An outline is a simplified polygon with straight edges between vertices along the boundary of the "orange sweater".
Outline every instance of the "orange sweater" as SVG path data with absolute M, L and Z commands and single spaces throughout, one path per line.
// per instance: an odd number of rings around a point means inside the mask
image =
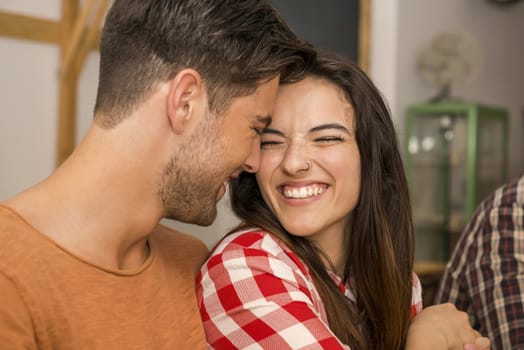
M 0 205 L 0 349 L 138 349 L 205 349 L 205 337 L 196 302 L 194 288 L 195 275 L 207 254 L 207 248 L 197 239 L 160 226 L 150 238 L 150 256 L 142 266 L 131 270 L 111 270 L 94 265 L 68 252 L 37 231 L 15 212 Z

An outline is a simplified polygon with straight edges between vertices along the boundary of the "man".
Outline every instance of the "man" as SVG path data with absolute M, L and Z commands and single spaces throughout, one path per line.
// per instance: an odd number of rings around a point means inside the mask
M 205 340 L 194 293 L 194 277 L 207 253 L 205 246 L 196 239 L 158 225 L 163 217 L 208 226 L 216 217 L 216 202 L 224 195 L 226 183 L 243 171 L 256 171 L 259 163 L 259 133 L 269 122 L 279 82 L 294 78 L 313 56 L 310 47 L 299 41 L 268 4 L 258 0 L 116 0 L 107 16 L 100 47 L 100 77 L 93 124 L 73 154 L 48 178 L 0 205 L 0 349 L 205 349 Z
M 436 298 L 436 302 L 453 302 L 458 309 L 468 312 L 473 327 L 491 339 L 494 349 L 524 349 L 524 174 L 495 191 L 480 204 L 460 239 L 443 277 Z

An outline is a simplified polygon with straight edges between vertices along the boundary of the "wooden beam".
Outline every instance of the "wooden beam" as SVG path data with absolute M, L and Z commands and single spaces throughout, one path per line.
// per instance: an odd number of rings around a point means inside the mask
M 108 0 L 103 0 L 92 26 L 86 34 L 82 27 L 86 20 L 78 17 L 79 7 L 78 0 L 62 0 L 61 21 L 55 21 L 0 11 L 0 36 L 10 37 L 20 39 L 55 44 L 59 44 L 60 54 L 60 68 L 68 65 L 72 68 L 58 75 L 58 108 L 57 145 L 55 162 L 58 167 L 72 152 L 75 146 L 76 126 L 77 80 L 89 51 L 99 49 L 100 31 L 99 27 L 108 5 Z M 90 10 L 86 7 L 83 13 L 84 18 Z M 84 39 L 82 46 L 78 49 L 78 43 Z
M 103 20 L 109 6 L 109 0 L 102 0 L 100 5 L 98 8 L 94 18 L 85 36 L 84 35 L 84 40 L 80 45 L 71 68 L 76 75 L 79 76 L 84 66 L 85 61 L 88 55 L 92 49 L 92 47 L 98 47 L 100 39 L 100 26 Z
M 57 44 L 60 42 L 60 23 L 55 21 L 42 19 L 33 17 L 0 11 L 0 36 L 4 36 L 27 40 L 31 40 L 41 42 Z
M 60 44 L 60 22 L 22 15 L 0 11 L 0 36 L 9 37 L 18 39 L 34 41 L 55 44 Z M 100 29 L 97 29 L 97 31 L 90 47 L 91 50 L 98 50 L 99 48 Z
M 107 12 L 110 2 L 109 0 L 101 0 L 101 3 L 95 15 L 95 17 L 90 28 L 88 30 L 87 36 L 88 48 L 95 49 L 99 50 L 99 45 L 101 33 L 101 29 L 100 28 L 103 21 Z
M 358 63 L 362 70 L 369 74 L 370 64 L 370 29 L 371 21 L 370 17 L 371 9 L 371 0 L 361 0 L 360 3 L 359 16 L 359 20 L 358 57 Z
M 95 0 L 87 0 L 85 5 L 80 14 L 76 20 L 73 31 L 64 50 L 64 54 L 62 60 L 59 71 L 61 75 L 62 74 L 70 69 L 71 62 L 72 62 L 79 46 L 83 35 L 85 32 L 88 19 L 95 2 Z
M 88 1 L 79 16 L 78 13 L 78 0 L 62 0 L 62 29 L 61 53 L 59 81 L 59 105 L 58 128 L 58 139 L 56 161 L 57 166 L 61 164 L 73 151 L 76 145 L 76 132 L 77 82 L 86 59 L 93 47 L 98 47 L 98 43 L 100 36 L 100 26 L 109 5 L 109 0 L 102 0 L 96 14 L 94 19 L 86 34 L 86 25 L 88 16 L 92 9 L 94 1 L 92 0 Z
M 75 146 L 76 122 L 77 90 L 77 84 L 78 76 L 72 72 L 59 75 L 58 106 L 58 129 L 56 161 L 57 166 L 61 164 L 72 152 Z M 70 33 L 72 32 L 78 13 L 78 0 L 62 0 L 62 12 L 60 30 L 61 35 L 60 40 L 60 63 L 64 61 L 67 48 L 70 41 Z

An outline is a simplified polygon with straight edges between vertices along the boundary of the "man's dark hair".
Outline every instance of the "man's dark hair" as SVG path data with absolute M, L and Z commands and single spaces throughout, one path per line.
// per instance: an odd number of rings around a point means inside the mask
M 116 0 L 107 15 L 101 39 L 99 83 L 95 111 L 100 123 L 107 127 L 114 126 L 148 97 L 158 83 L 172 78 L 183 68 L 192 68 L 200 72 L 208 93 L 210 110 L 219 112 L 228 106 L 232 98 L 252 93 L 260 83 L 280 75 L 282 83 L 297 78 L 315 54 L 308 44 L 298 39 L 268 2 L 261 0 Z

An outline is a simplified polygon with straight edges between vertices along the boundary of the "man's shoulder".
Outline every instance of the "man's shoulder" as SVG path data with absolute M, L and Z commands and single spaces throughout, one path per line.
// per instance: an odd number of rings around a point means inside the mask
M 20 215 L 10 208 L 0 203 L 0 232 L 6 232 L 10 226 L 20 226 L 24 224 L 24 220 L 20 217 Z
M 36 291 L 41 291 L 40 287 L 44 286 L 46 281 L 41 276 L 47 273 L 47 262 L 56 260 L 46 259 L 51 255 L 46 255 L 45 259 L 42 258 L 43 252 L 48 251 L 52 244 L 40 234 L 15 211 L 7 207 L 0 205 L 0 239 L 2 243 L 0 246 L 0 274 L 5 278 L 13 283 L 17 288 L 21 287 L 28 291 L 33 289 Z
M 196 237 L 191 235 L 160 224 L 155 229 L 150 238 L 152 242 L 160 252 L 161 255 L 177 261 L 185 261 L 187 264 L 195 266 L 200 266 L 205 260 L 210 251 L 205 244 L 201 240 Z
M 32 226 L 13 210 L 0 204 L 0 240 L 3 242 L 0 246 L 0 260 L 4 260 L 11 256 L 17 256 L 22 248 L 26 255 L 30 255 L 33 248 L 37 249 L 43 242 L 37 238 L 39 238 Z
M 192 235 L 161 224 L 156 226 L 156 227 L 152 235 L 155 239 L 160 241 L 166 244 L 178 245 L 183 244 L 183 245 L 199 247 L 207 250 L 206 245 L 198 238 Z

